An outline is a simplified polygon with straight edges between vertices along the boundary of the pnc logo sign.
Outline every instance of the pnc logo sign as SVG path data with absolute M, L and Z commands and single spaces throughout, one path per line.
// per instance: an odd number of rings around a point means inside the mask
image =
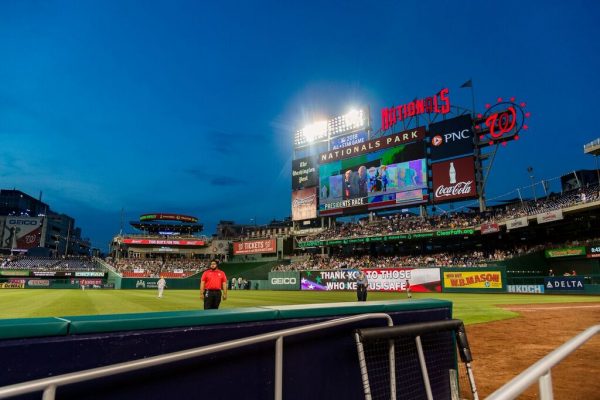
M 432 138 L 431 142 L 433 146 L 439 146 L 443 144 L 451 143 L 464 140 L 464 139 L 468 139 L 472 138 L 471 130 L 469 129 L 460 130 L 446 133 L 442 135 L 437 135 Z

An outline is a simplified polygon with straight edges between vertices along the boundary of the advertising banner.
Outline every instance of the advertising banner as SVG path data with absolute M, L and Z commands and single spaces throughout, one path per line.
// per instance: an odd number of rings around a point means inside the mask
M 103 282 L 102 279 L 71 279 L 70 282 L 73 285 L 102 285 Z
M 475 165 L 473 156 L 461 158 L 432 164 L 433 196 L 433 202 L 437 203 L 473 198 L 477 198 L 475 176 Z
M 600 257 L 600 246 L 591 246 L 587 248 L 587 257 L 590 258 L 596 258 Z
M 474 137 L 472 120 L 470 115 L 465 115 L 435 123 L 429 125 L 430 149 L 430 159 L 434 161 L 449 158 L 456 158 L 467 154 L 474 155 Z
M 76 277 L 104 277 L 105 273 L 100 271 L 76 271 L 75 274 Z
M 544 293 L 544 285 L 507 285 L 507 292 L 510 293 L 536 293 L 540 294 Z
M 458 272 L 455 271 L 451 272 L 443 272 L 444 287 L 447 288 L 494 289 L 502 289 L 502 275 L 500 271 L 472 271 Z
M 268 277 L 268 286 L 269 290 L 300 290 L 300 273 L 296 271 L 275 271 L 273 272 L 269 272 Z
M 317 218 L 317 187 L 310 188 L 292 192 L 292 221 L 298 221 Z
M 426 135 L 426 131 L 424 127 L 420 127 L 410 130 L 378 138 L 359 144 L 325 152 L 319 155 L 319 163 L 323 164 L 347 158 L 350 158 L 373 152 L 392 147 L 398 147 L 398 146 L 417 141 L 422 141 Z M 421 158 L 423 157 L 414 157 L 411 159 Z
M 584 290 L 584 277 L 580 276 L 572 276 L 568 277 L 544 277 L 544 284 L 546 291 L 580 291 Z
M 5 221 L 0 248 L 25 250 L 40 246 L 42 241 L 43 217 L 22 217 L 6 216 Z
M 496 223 L 489 223 L 487 224 L 482 224 L 481 227 L 481 234 L 488 234 L 495 233 L 500 231 L 499 225 Z
M 245 254 L 276 253 L 276 239 L 267 239 L 265 240 L 248 241 L 240 242 L 233 242 L 233 251 L 234 255 Z
M 195 217 L 186 215 L 176 214 L 168 214 L 161 213 L 157 214 L 145 214 L 140 216 L 140 221 L 144 222 L 145 221 L 167 220 L 168 221 L 179 221 L 185 223 L 197 223 L 198 219 Z
M 548 258 L 566 257 L 579 256 L 586 256 L 586 248 L 583 246 L 579 246 L 577 247 L 573 247 L 554 249 L 545 250 L 545 257 Z
M 0 276 L 28 276 L 30 275 L 30 271 L 28 270 L 0 270 Z
M 202 240 L 166 240 L 144 239 L 134 239 L 128 238 L 130 239 L 123 239 L 123 244 L 154 245 L 168 245 L 191 246 L 204 246 L 206 243 Z
M 539 224 L 546 223 L 561 220 L 564 218 L 563 215 L 561 208 L 560 210 L 551 211 L 536 215 L 538 225 Z
M 367 276 L 369 283 L 369 291 L 385 291 L 398 292 L 405 291 L 409 283 L 412 292 L 441 292 L 440 277 L 440 272 L 439 268 L 424 268 L 420 269 L 404 268 L 392 268 L 378 269 L 364 268 L 363 270 Z M 326 271 L 300 271 L 301 286 L 301 290 L 323 291 L 342 290 L 356 290 L 356 279 L 358 274 L 358 270 L 352 269 L 342 269 L 344 270 Z
M 336 138 L 332 138 L 330 142 L 332 150 L 335 150 L 347 147 L 364 143 L 368 140 L 368 133 L 365 131 L 361 131 L 352 134 Z
M 58 271 L 31 271 L 30 275 L 34 277 L 47 277 L 64 276 L 64 274 L 63 272 L 60 276 Z
M 29 279 L 27 282 L 27 286 L 36 287 L 49 287 L 50 285 L 50 280 L 44 279 Z
M 23 283 L 0 283 L 0 289 L 21 289 L 25 288 L 25 284 Z
M 318 183 L 317 169 L 316 161 L 312 156 L 298 159 L 292 161 L 292 190 L 298 190 L 310 187 L 315 187 Z
M 520 228 L 525 227 L 529 225 L 529 222 L 527 217 L 523 217 L 519 218 L 506 221 L 506 225 L 507 231 Z

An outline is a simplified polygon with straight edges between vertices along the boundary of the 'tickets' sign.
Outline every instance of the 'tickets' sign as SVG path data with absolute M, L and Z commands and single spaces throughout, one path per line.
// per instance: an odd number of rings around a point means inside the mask
M 433 201 L 437 203 L 477 197 L 476 189 L 474 157 L 471 156 L 432 164 L 433 195 L 434 195 Z
M 310 188 L 292 192 L 292 221 L 298 221 L 317 218 L 317 187 Z
M 266 240 L 249 241 L 241 242 L 233 242 L 234 250 L 233 249 L 234 255 L 243 254 L 251 254 L 272 253 L 276 252 L 276 239 L 268 239 Z

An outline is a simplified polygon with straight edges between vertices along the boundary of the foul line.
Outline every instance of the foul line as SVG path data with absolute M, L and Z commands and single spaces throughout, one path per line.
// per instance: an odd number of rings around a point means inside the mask
M 590 305 L 586 306 L 568 306 L 550 307 L 528 308 L 506 308 L 512 311 L 529 311 L 550 310 L 568 309 L 581 308 L 600 308 L 600 305 Z

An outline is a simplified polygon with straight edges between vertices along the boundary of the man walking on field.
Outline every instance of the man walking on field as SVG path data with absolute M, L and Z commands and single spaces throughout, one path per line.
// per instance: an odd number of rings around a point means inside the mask
M 164 289 L 166 286 L 166 280 L 161 276 L 159 280 L 157 281 L 158 293 L 158 298 L 162 298 Z

